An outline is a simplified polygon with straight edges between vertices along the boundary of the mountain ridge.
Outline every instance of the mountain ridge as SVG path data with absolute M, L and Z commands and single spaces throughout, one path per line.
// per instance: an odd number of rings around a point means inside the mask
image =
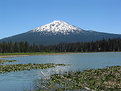
M 106 39 L 111 38 L 111 39 L 116 38 L 121 38 L 121 34 L 116 34 L 100 32 L 89 30 L 85 30 L 70 24 L 62 21 L 58 21 L 56 20 L 51 23 L 41 26 L 24 33 L 20 34 L 5 38 L 0 40 L 0 42 L 7 41 L 5 42 L 10 41 L 14 41 L 12 42 L 19 41 L 27 41 L 32 44 L 36 44 L 51 45 L 62 43 L 67 43 L 82 42 L 86 42 L 100 40 L 104 38 Z

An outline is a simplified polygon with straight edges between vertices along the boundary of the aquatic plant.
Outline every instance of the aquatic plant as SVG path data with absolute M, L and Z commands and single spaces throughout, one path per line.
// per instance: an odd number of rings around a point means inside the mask
M 0 65 L 0 73 L 2 73 L 14 71 L 14 72 L 17 71 L 29 70 L 34 69 L 42 69 L 53 68 L 57 66 L 67 66 L 64 64 L 55 64 L 51 63 L 43 64 L 34 64 L 28 63 L 30 64 L 18 64 L 4 65 Z
M 108 67 L 101 69 L 88 69 L 88 70 L 72 72 L 73 71 L 67 72 L 64 74 L 57 74 L 51 75 L 50 79 L 49 79 L 44 80 L 42 79 L 38 82 L 42 83 L 34 90 L 39 91 L 43 89 L 55 91 L 58 90 L 56 91 L 71 90 L 78 90 L 85 89 L 91 91 L 93 90 L 98 91 L 103 91 L 101 90 L 110 91 L 121 91 L 121 66 L 110 66 L 112 67 Z
M 0 64 L 3 64 L 9 62 L 16 62 L 18 60 L 10 60 L 0 59 Z

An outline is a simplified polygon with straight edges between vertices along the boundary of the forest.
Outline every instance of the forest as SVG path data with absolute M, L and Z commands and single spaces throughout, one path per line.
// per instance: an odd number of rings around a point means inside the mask
M 16 42 L 8 41 L 10 42 L 4 42 L 0 43 L 0 53 L 19 53 L 34 52 L 102 52 L 117 51 L 121 51 L 121 39 L 119 38 L 115 39 L 107 39 L 109 40 L 104 39 L 99 41 L 83 42 L 71 43 L 62 43 L 55 45 L 48 45 L 46 46 L 41 44 L 39 45 L 34 44 L 30 44 L 26 41 Z

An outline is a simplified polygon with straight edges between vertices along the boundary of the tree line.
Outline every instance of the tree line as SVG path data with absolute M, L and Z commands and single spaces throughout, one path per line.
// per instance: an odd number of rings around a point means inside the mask
M 62 43 L 55 45 L 51 45 L 45 46 L 40 44 L 40 45 L 33 44 L 29 44 L 27 41 L 15 42 L 9 41 L 11 42 L 4 42 L 0 43 L 0 53 L 15 53 L 30 52 L 101 52 L 116 51 L 121 51 L 121 39 L 119 38 L 115 39 L 107 39 L 109 40 L 104 39 L 99 41 L 83 42 L 71 43 Z

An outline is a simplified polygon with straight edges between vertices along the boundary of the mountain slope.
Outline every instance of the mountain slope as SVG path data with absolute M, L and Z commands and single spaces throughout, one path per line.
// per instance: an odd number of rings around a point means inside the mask
M 0 40 L 0 42 L 5 41 L 10 41 L 10 40 L 15 42 L 16 41 L 28 41 L 30 43 L 40 44 L 49 45 L 56 44 L 64 42 L 68 43 L 75 42 L 83 42 L 100 40 L 104 38 L 106 39 L 111 38 L 111 39 L 114 38 L 118 38 L 120 37 L 121 39 L 121 35 L 117 34 L 112 34 L 99 32 L 93 31 L 87 31 L 80 28 L 74 26 L 62 21 L 55 21 L 49 24 L 44 25 L 32 30 L 25 33 L 19 34 L 11 37 L 5 38 Z

